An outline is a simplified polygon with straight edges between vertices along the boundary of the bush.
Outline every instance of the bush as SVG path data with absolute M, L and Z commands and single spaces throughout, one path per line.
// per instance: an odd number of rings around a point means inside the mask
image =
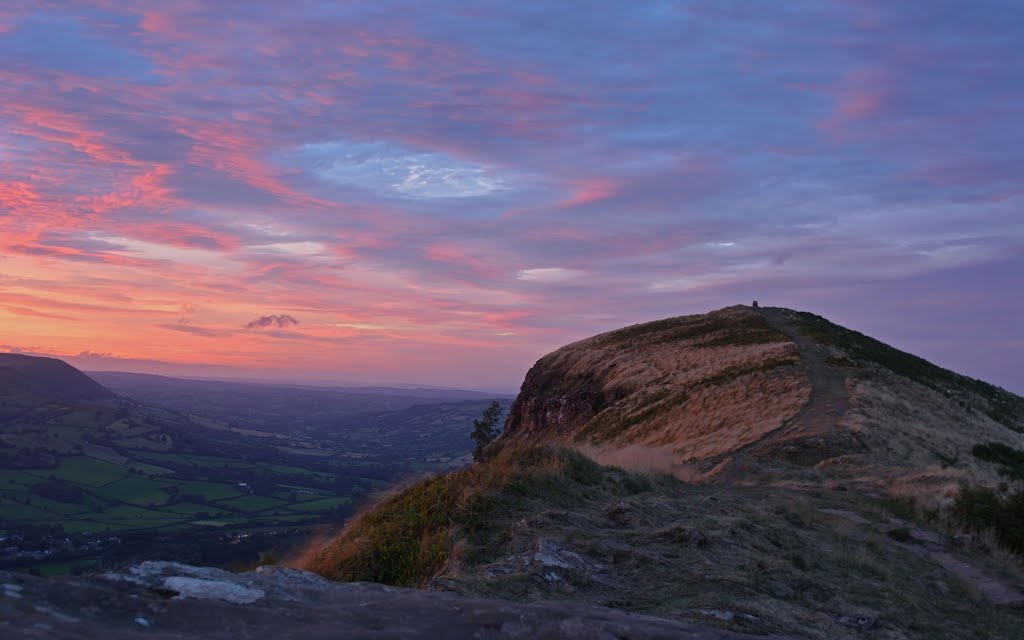
M 414 485 L 388 498 L 361 516 L 332 543 L 312 560 L 308 568 L 329 578 L 341 581 L 365 581 L 407 586 L 418 586 L 442 567 L 448 556 L 447 538 L 459 506 L 462 480 L 466 475 L 466 470 L 447 475 L 439 476 Z
M 970 487 L 962 484 L 956 496 L 952 507 L 953 515 L 965 529 L 977 532 L 988 530 L 994 531 L 999 544 L 1014 552 L 1024 556 L 1024 490 L 1002 495 L 986 487 Z
M 606 469 L 576 452 L 538 447 L 522 449 L 507 448 L 472 467 L 419 482 L 385 499 L 352 521 L 338 537 L 308 558 L 304 568 L 336 581 L 367 581 L 402 586 L 422 586 L 435 576 L 449 560 L 457 542 L 465 542 L 469 553 L 479 553 L 487 546 L 493 521 L 514 501 L 541 496 L 552 503 L 571 502 L 586 488 L 600 482 Z
M 1017 450 L 1002 443 L 991 442 L 974 446 L 971 451 L 972 455 L 982 460 L 1000 465 L 1000 473 L 1013 479 L 1024 480 L 1024 451 Z

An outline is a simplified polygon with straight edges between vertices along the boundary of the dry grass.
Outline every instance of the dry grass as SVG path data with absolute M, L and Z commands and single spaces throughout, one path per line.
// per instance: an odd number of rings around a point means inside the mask
M 966 409 L 954 399 L 900 376 L 876 369 L 866 375 L 862 372 L 847 379 L 852 407 L 842 422 L 864 444 L 865 452 L 845 457 L 841 467 L 833 461 L 833 468 L 826 469 L 830 474 L 861 483 L 870 482 L 888 489 L 904 485 L 903 491 L 924 502 L 943 502 L 960 482 L 993 486 L 1004 480 L 997 465 L 979 459 L 970 453 L 978 443 L 997 442 L 1014 448 L 1024 448 L 1024 434 L 1017 433 L 992 420 L 983 413 Z
M 601 474 L 600 467 L 579 454 L 566 450 L 507 447 L 490 459 L 462 470 L 430 478 L 396 490 L 352 519 L 340 533 L 326 544 L 309 550 L 302 557 L 300 566 L 334 580 L 345 581 L 367 581 L 406 586 L 422 586 L 446 567 L 470 552 L 476 539 L 487 532 L 495 524 L 491 517 L 503 493 L 533 493 L 550 496 L 578 484 L 588 484 Z
M 758 440 L 794 416 L 810 397 L 810 388 L 806 377 L 792 359 L 771 359 L 771 353 L 762 353 L 754 355 L 753 369 L 721 384 L 701 386 L 690 395 L 689 401 L 664 414 L 659 421 L 649 425 L 642 431 L 645 443 L 672 445 L 682 459 L 702 459 L 718 456 L 737 450 Z M 765 370 L 757 368 L 764 362 L 782 364 Z M 782 348 L 774 351 L 787 353 L 788 349 Z
M 642 450 L 646 466 L 668 471 L 684 460 L 717 457 L 750 444 L 790 419 L 810 397 L 810 385 L 793 344 L 782 334 L 770 328 L 760 314 L 747 308 L 733 307 L 702 316 L 683 317 L 632 327 L 569 345 L 543 358 L 524 383 L 524 394 L 532 395 L 520 407 L 520 422 L 511 424 L 511 432 L 530 438 L 554 437 L 596 447 L 606 452 L 624 450 L 620 458 L 629 459 Z
M 579 452 L 602 465 L 619 467 L 628 471 L 650 474 L 663 474 L 674 475 L 681 465 L 678 454 L 670 447 L 655 447 L 638 444 L 628 445 L 621 448 L 607 449 L 588 444 L 575 447 Z

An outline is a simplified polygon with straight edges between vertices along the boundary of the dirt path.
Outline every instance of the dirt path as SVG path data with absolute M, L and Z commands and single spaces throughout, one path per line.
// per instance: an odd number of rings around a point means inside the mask
M 850 402 L 845 383 L 845 374 L 841 368 L 829 365 L 826 361 L 830 350 L 817 344 L 799 332 L 784 309 L 760 308 L 760 312 L 770 325 L 792 340 L 805 366 L 811 385 L 810 397 L 792 418 L 758 440 L 720 457 L 707 460 L 699 469 L 699 478 L 713 478 L 725 482 L 740 482 L 756 477 L 758 468 L 774 468 L 775 463 L 781 461 L 803 467 L 811 467 L 823 460 L 847 453 L 865 450 L 863 445 L 851 431 L 839 428 L 837 424 L 850 408 Z M 676 476 L 685 479 L 693 475 L 693 470 L 685 469 Z
M 753 467 L 760 466 L 757 460 L 780 459 L 804 467 L 812 466 L 823 460 L 847 453 L 863 450 L 863 446 L 852 432 L 837 428 L 837 424 L 850 408 L 850 402 L 845 383 L 845 375 L 841 368 L 827 364 L 828 349 L 813 342 L 798 331 L 784 309 L 762 308 L 760 312 L 770 325 L 791 339 L 805 365 L 811 385 L 810 397 L 796 415 L 758 441 L 746 446 L 731 454 L 733 465 L 711 474 L 726 479 L 749 475 Z
M 887 523 L 874 523 L 860 515 L 851 511 L 839 509 L 820 509 L 825 513 L 843 518 L 857 525 L 869 526 L 881 533 L 888 534 L 897 529 L 904 530 L 910 539 L 903 542 L 891 540 L 891 544 L 896 544 L 913 553 L 928 557 L 957 579 L 969 586 L 995 605 L 1015 606 L 1024 606 L 1024 591 L 1005 576 L 997 574 L 972 560 L 950 544 L 946 538 L 934 532 L 922 530 L 898 518 L 893 518 Z
M 817 344 L 799 332 L 781 309 L 761 309 L 764 317 L 772 327 L 780 331 L 793 340 L 801 357 L 806 365 L 812 386 L 810 399 L 793 418 L 773 435 L 785 439 L 795 438 L 831 432 L 849 408 L 849 399 L 845 383 L 845 376 L 840 368 L 827 364 L 826 359 L 829 353 L 827 349 Z

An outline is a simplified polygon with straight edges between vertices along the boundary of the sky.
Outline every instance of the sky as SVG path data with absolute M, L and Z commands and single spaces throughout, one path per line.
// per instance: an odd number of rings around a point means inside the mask
M 621 326 L 753 301 L 812 311 L 956 370 L 1024 393 L 1024 75 L 1024 4 L 1016 0 L 565 1 L 171 2 L 39 1 L 0 3 L 0 350 L 62 355 L 82 368 L 309 382 L 410 383 L 514 391 L 535 359 L 566 343 Z

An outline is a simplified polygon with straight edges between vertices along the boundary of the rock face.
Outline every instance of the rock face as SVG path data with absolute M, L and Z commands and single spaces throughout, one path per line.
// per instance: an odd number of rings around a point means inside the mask
M 337 584 L 300 570 L 275 568 L 239 574 L 166 562 L 147 562 L 123 572 L 91 577 L 48 579 L 0 572 L 0 638 L 53 639 L 103 638 L 107 640 L 202 638 L 206 639 L 287 638 L 317 639 L 354 638 L 508 638 L 733 640 L 755 637 L 603 608 L 569 603 L 521 604 L 361 583 Z

